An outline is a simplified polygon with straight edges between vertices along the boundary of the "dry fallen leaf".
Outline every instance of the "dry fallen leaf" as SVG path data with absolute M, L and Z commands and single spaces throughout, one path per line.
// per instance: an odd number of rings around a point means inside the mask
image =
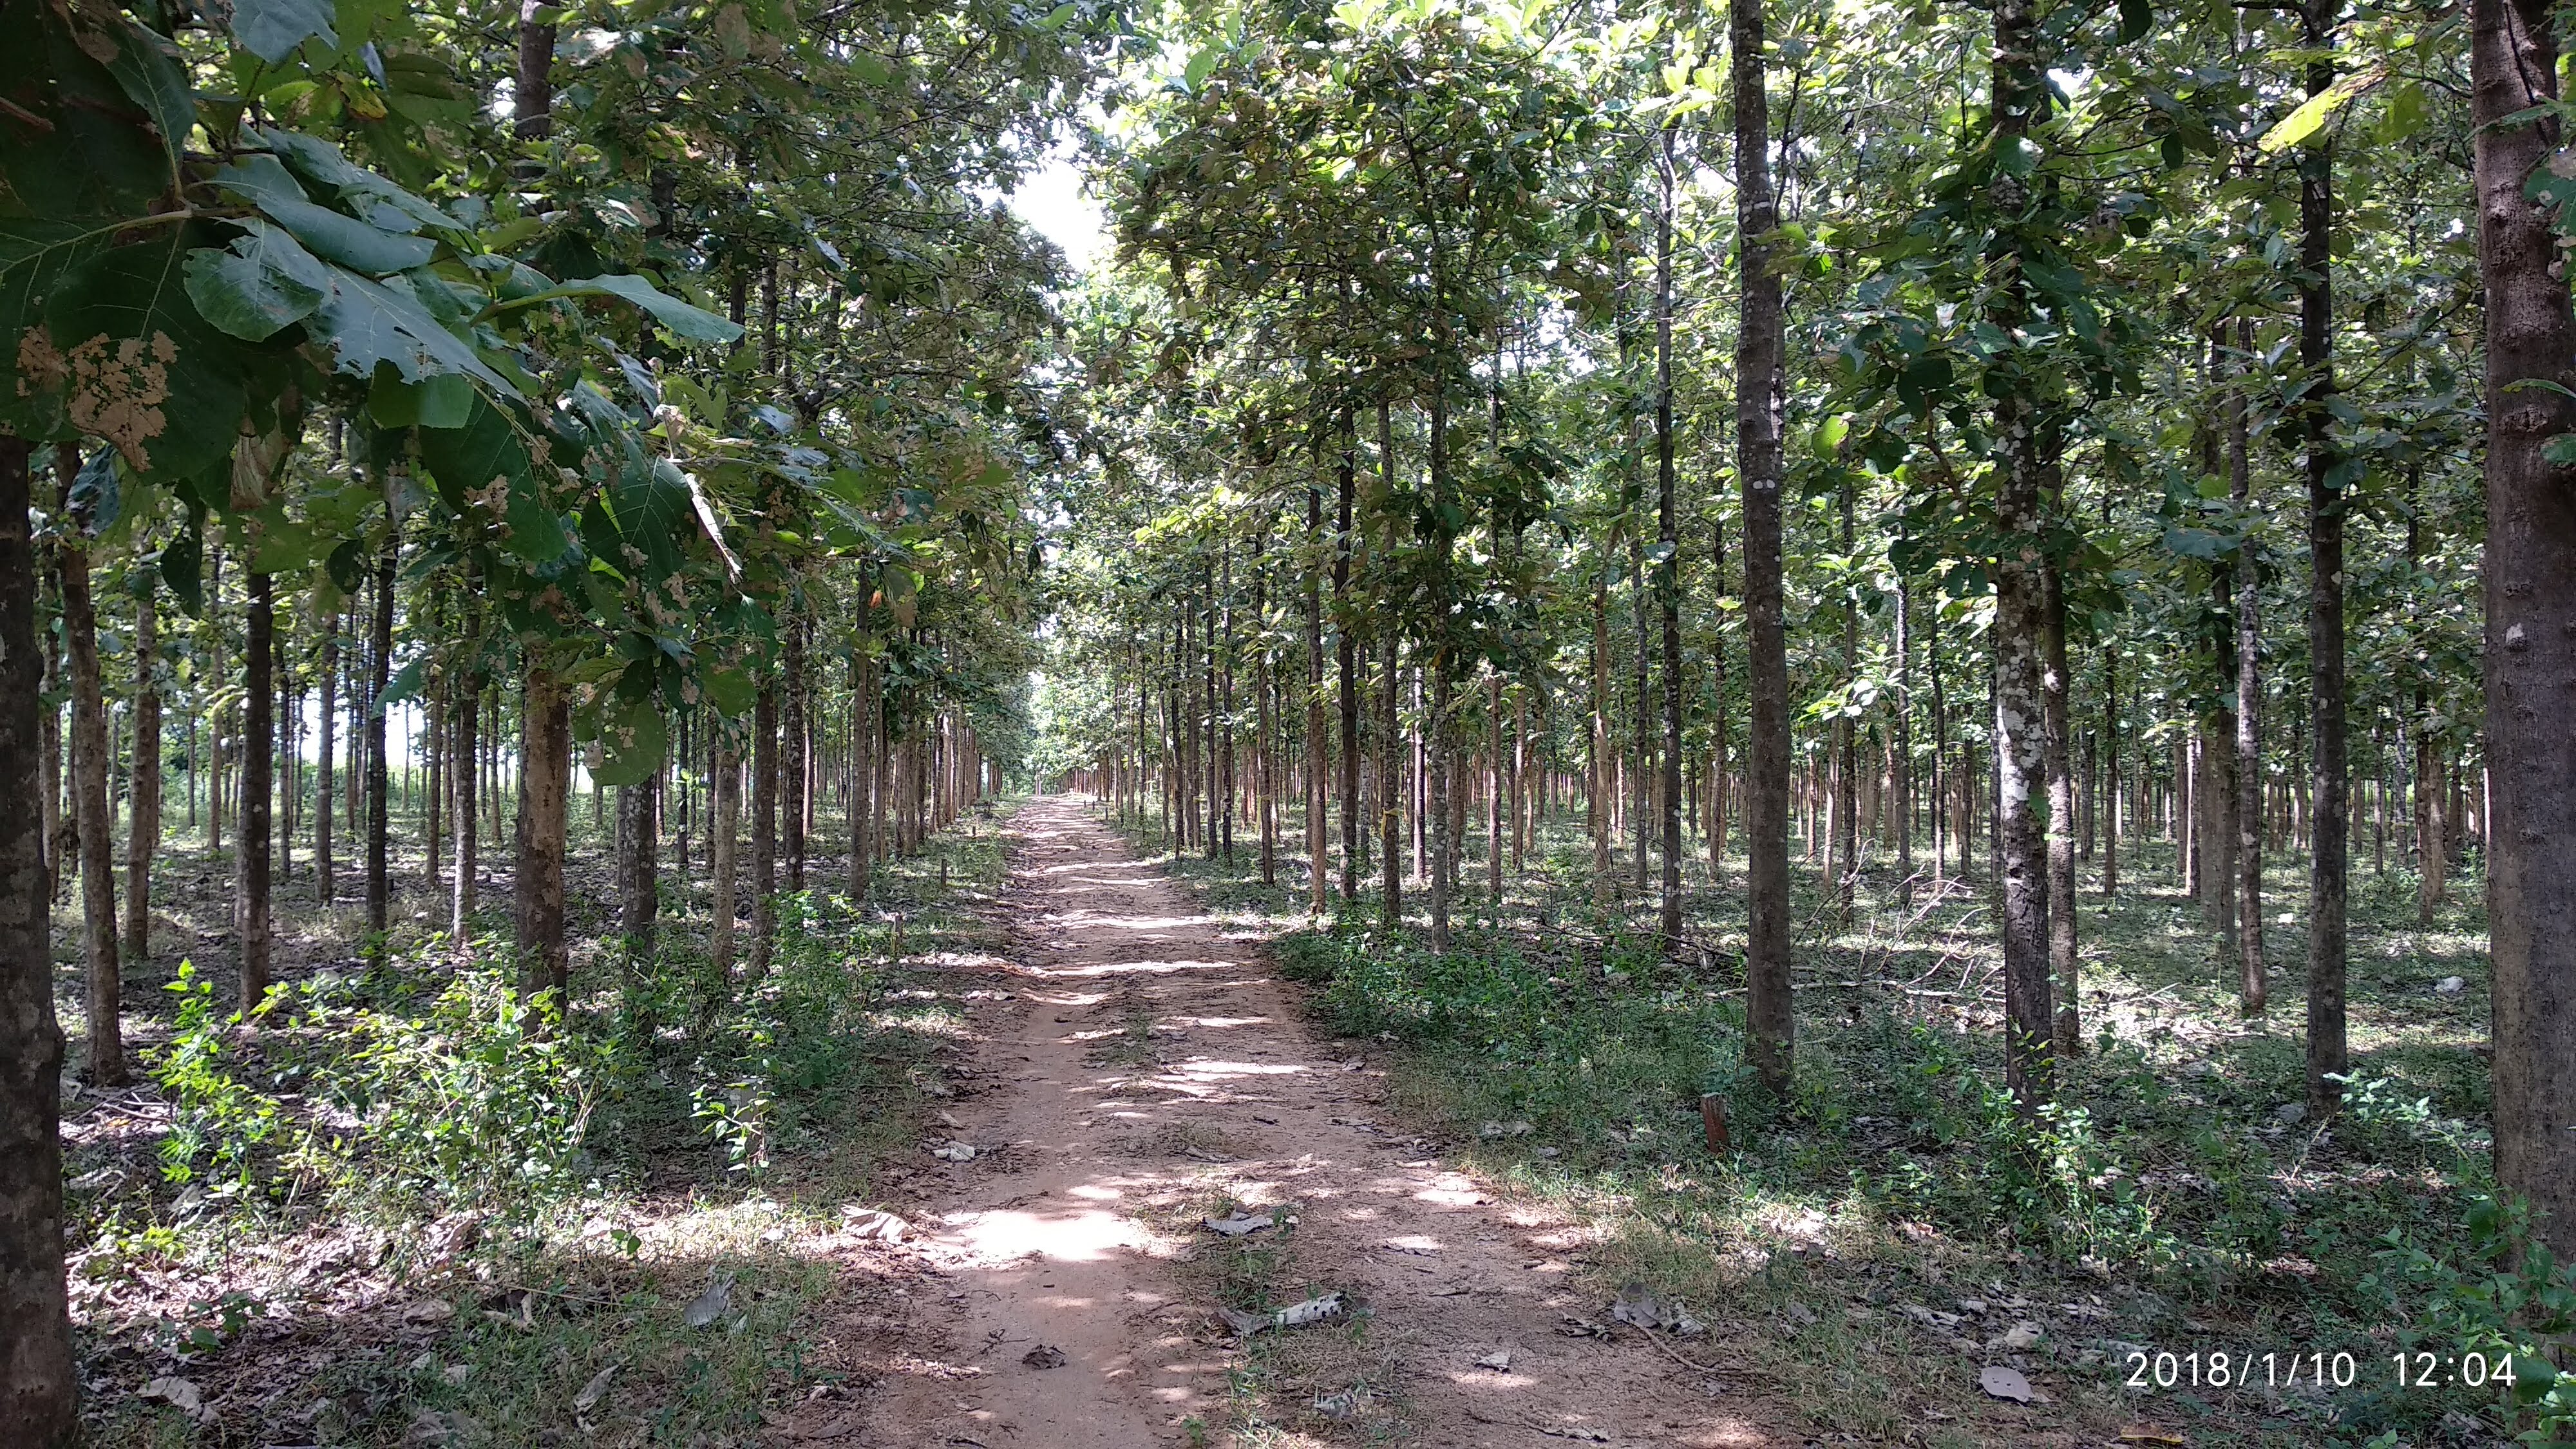
M 576 1395 L 573 1404 L 577 1412 L 586 1412 L 599 1402 L 621 1365 L 613 1362 L 597 1372 Z
M 2003 1337 L 2004 1346 L 2016 1350 L 2028 1349 L 2037 1343 L 2042 1335 L 2042 1327 L 2035 1322 L 2024 1320 L 2015 1324 Z
M 202 1397 L 197 1386 L 190 1380 L 174 1376 L 162 1376 L 150 1380 L 139 1390 L 139 1396 L 148 1399 L 158 1399 L 168 1403 L 192 1419 L 204 1416 Z
M 1053 1345 L 1041 1344 L 1024 1354 L 1022 1362 L 1029 1368 L 1043 1370 L 1061 1367 L 1067 1362 L 1067 1355 L 1059 1348 Z
M 2186 1445 L 2188 1441 L 2181 1433 L 2150 1424 L 2133 1423 L 2123 1427 L 2118 1437 L 2119 1442 L 2127 1444 L 2146 1444 L 2172 1446 Z
M 1509 1372 L 1513 1352 L 1508 1347 L 1476 1359 L 1475 1366 L 1497 1372 Z
M 2035 1392 L 2024 1375 L 2017 1370 L 2002 1366 L 1988 1366 L 1980 1372 L 1980 1386 L 1989 1396 L 2027 1404 L 2035 1401 Z

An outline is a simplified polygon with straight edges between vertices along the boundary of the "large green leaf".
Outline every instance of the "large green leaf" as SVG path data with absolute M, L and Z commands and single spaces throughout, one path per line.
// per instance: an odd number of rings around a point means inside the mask
M 444 373 L 470 376 L 504 396 L 515 398 L 518 391 L 474 353 L 466 342 L 444 329 L 419 302 L 392 286 L 332 268 L 329 295 L 306 324 L 308 336 L 332 349 L 337 371 L 372 380 L 379 366 L 390 367 L 406 382 Z
M 339 42 L 335 27 L 335 6 L 332 0 L 235 0 L 231 25 L 235 37 L 243 47 L 270 64 L 283 61 L 307 39 L 319 37 L 327 47 L 337 48 Z
M 620 786 L 640 784 L 654 776 L 668 751 L 667 729 L 657 705 L 649 695 L 641 700 L 614 699 L 600 717 L 598 730 L 599 758 L 590 771 L 601 784 Z
M 50 5 L 11 5 L 10 21 L 33 20 L 29 31 L 13 30 L 0 50 L 0 156 L 0 213 L 44 220 L 72 231 L 145 214 L 170 185 L 173 159 L 150 110 L 134 103 L 121 81 L 80 42 L 95 17 Z M 113 52 L 118 40 L 93 35 L 96 48 Z
M 261 341 L 312 314 L 329 293 L 330 271 L 283 230 L 249 218 L 241 223 L 247 230 L 225 250 L 202 248 L 191 252 L 185 265 L 186 287 L 200 314 L 217 329 L 246 340 Z
M 506 411 L 480 398 L 463 428 L 423 428 L 418 435 L 420 458 L 451 507 L 463 511 L 481 498 L 497 501 L 504 548 L 516 557 L 541 566 L 562 557 L 570 545 L 557 517 L 546 505 L 533 475 L 525 437 Z
M 283 159 L 288 166 L 310 184 L 351 202 L 386 229 L 402 230 L 381 213 L 395 211 L 411 222 L 453 232 L 465 229 L 456 218 L 386 178 L 349 162 L 336 146 L 314 137 L 273 127 L 255 129 L 255 134 Z
M 729 320 L 662 293 L 641 277 L 630 275 L 607 275 L 567 282 L 522 299 L 522 304 L 572 297 L 601 296 L 617 297 L 638 307 L 675 335 L 693 341 L 728 343 L 742 336 L 744 329 Z
M 380 276 L 424 265 L 435 254 L 436 244 L 425 238 L 394 233 L 314 204 L 278 196 L 264 196 L 255 201 L 261 211 L 271 217 L 319 256 L 353 270 Z
M 132 469 L 148 477 L 165 478 L 200 473 L 232 452 L 246 405 L 244 379 L 259 359 L 240 341 L 217 330 L 198 314 L 181 276 L 187 254 L 203 237 L 175 226 L 146 241 L 108 251 L 64 278 L 47 303 L 44 314 L 45 347 L 20 346 L 21 386 L 34 383 L 60 390 L 71 427 L 114 445 Z
M 106 40 L 111 51 L 104 58 L 104 65 L 128 98 L 148 115 L 166 159 L 169 179 L 176 180 L 182 155 L 197 118 L 195 96 L 174 43 L 106 6 L 81 7 L 81 15 L 100 24 L 99 38 Z
M 426 378 L 416 383 L 404 382 L 389 370 L 379 369 L 371 384 L 368 412 L 384 427 L 417 426 L 434 429 L 457 429 L 470 423 L 477 400 L 471 379 L 459 374 L 445 374 Z

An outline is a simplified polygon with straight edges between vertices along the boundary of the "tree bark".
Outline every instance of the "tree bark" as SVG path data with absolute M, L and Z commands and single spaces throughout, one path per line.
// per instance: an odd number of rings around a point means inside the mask
M 1323 536 L 1321 488 L 1310 485 L 1307 491 L 1308 554 L 1303 581 L 1306 705 L 1304 713 L 1304 798 L 1307 849 L 1309 858 L 1308 914 L 1319 919 L 1327 910 L 1329 870 L 1326 804 L 1327 748 L 1321 589 Z M 1343 468 L 1346 476 L 1349 464 L 1345 453 Z
M 243 727 L 240 743 L 240 793 L 235 861 L 235 925 L 239 955 L 239 1008 L 246 1016 L 265 998 L 271 984 L 270 826 L 272 809 L 273 703 L 270 676 L 273 653 L 273 582 L 270 575 L 249 571 L 246 558 Z
M 2564 390 L 2576 382 L 2576 328 L 2547 204 L 2524 199 L 2525 182 L 2561 144 L 2559 122 L 2533 113 L 2558 99 L 2556 9 L 2544 0 L 2471 0 L 2472 66 L 2481 273 L 2487 299 L 2485 633 L 2486 751 L 2496 788 L 2489 822 L 2495 1176 L 2531 1203 L 2538 1233 L 2565 1262 L 2576 1254 L 2576 965 L 2576 769 L 2576 737 L 2568 731 L 2576 662 L 2576 471 L 2549 463 L 2542 451 L 2551 438 L 2576 430 L 2576 407 Z
M 327 908 L 333 900 L 336 883 L 333 828 L 336 794 L 336 764 L 338 712 L 337 686 L 340 669 L 338 615 L 336 609 L 324 611 L 318 673 L 319 700 L 315 810 L 314 824 L 317 903 Z M 461 940 L 462 931 L 453 933 Z
M 531 661 L 523 671 L 519 785 L 517 803 L 514 920 L 527 995 L 552 990 L 558 1010 L 569 1010 L 568 958 L 565 937 L 564 869 L 571 782 L 570 700 L 560 679 L 548 666 Z
M 1730 44 L 1741 296 L 1736 358 L 1737 459 L 1743 513 L 1750 720 L 1746 768 L 1748 872 L 1747 1055 L 1761 1085 L 1776 1097 L 1787 1097 L 1793 1073 L 1794 1021 L 1791 988 L 1788 845 L 1789 785 L 1788 699 L 1782 569 L 1782 460 L 1780 410 L 1783 343 L 1782 290 L 1767 239 L 1779 226 L 1770 168 L 1763 0 L 1730 0 Z
M 64 443 L 56 449 L 59 514 L 65 523 L 56 551 L 63 628 L 68 654 L 71 700 L 70 776 L 76 859 L 81 885 L 90 1080 L 97 1086 L 114 1089 L 130 1079 L 122 1038 L 120 965 L 112 863 L 113 830 L 108 789 L 109 751 L 88 552 L 83 542 L 87 521 L 75 507 L 72 487 L 81 464 L 76 446 Z M 249 685 L 255 700 L 264 683 L 258 672 Z M 253 649 L 263 648 L 264 640 L 255 635 Z
M 68 1449 L 78 1432 L 78 1386 L 66 1291 L 59 1111 L 65 1044 L 54 1010 L 44 812 L 0 811 L 0 1441 L 40 1449 Z M 31 452 L 25 441 L 0 433 L 0 793 L 23 802 L 39 792 L 40 704 L 46 670 L 36 630 L 37 561 L 30 534 Z
M 2082 1052 L 2079 940 L 2077 930 L 2073 784 L 2070 753 L 2071 715 L 2063 581 L 2058 560 L 2048 556 L 2040 564 L 2045 620 L 2043 671 L 2044 703 L 2043 718 L 2046 779 L 2049 804 L 2046 879 L 2050 966 L 2056 996 L 2053 1047 L 2059 1061 L 2070 1059 Z M 2056 501 L 2057 489 L 2050 489 L 2051 502 Z
M 659 819 L 657 777 L 620 787 L 617 807 L 620 878 L 619 931 L 625 938 L 630 959 L 637 963 L 649 963 L 655 954 L 658 917 L 658 849 Z
M 80 449 L 66 442 L 54 449 L 58 515 L 66 525 L 53 553 L 62 604 L 62 633 L 72 667 L 72 859 L 80 871 L 80 959 L 88 988 L 88 1025 L 90 1029 L 90 1082 L 110 1089 L 126 1084 L 126 1037 L 124 1033 L 124 979 L 116 957 L 116 876 L 113 872 L 113 821 L 108 815 L 108 711 L 98 676 L 98 612 L 90 601 L 90 550 L 79 543 L 86 525 L 72 502 L 72 482 L 80 471 Z
M 151 953 L 151 866 L 160 842 L 163 801 L 162 704 L 158 670 L 160 658 L 155 583 L 147 580 L 135 600 L 133 735 L 129 827 L 126 858 L 125 951 L 133 960 L 149 960 Z
M 805 889 L 809 754 L 806 661 L 807 621 L 800 610 L 785 629 L 783 656 L 783 716 L 780 727 L 783 758 L 780 762 L 781 799 L 779 809 L 784 829 L 787 887 L 793 893 Z
M 737 750 L 721 744 L 714 753 L 712 788 L 712 817 L 709 852 L 712 891 L 711 902 L 710 952 L 715 979 L 720 993 L 731 987 L 735 947 L 736 903 L 738 888 L 737 840 L 739 828 L 741 761 Z
M 2307 1019 L 2307 1084 L 2310 1109 L 2321 1114 L 2340 1105 L 2348 1062 L 2346 1011 L 2349 772 L 2346 711 L 2343 551 L 2347 502 L 2338 447 L 2332 437 L 2328 401 L 2336 390 L 2332 357 L 2333 127 L 2327 127 L 2300 149 L 2300 358 L 2307 389 L 2300 400 L 2310 523 L 2311 788 Z M 2308 0 L 2303 13 L 2306 44 L 2314 55 L 2326 55 L 2332 46 L 2337 0 Z M 2311 61 L 2305 80 L 2311 98 L 2330 90 L 2336 78 L 2331 59 Z
M 1661 130 L 1660 203 L 1657 216 L 1656 373 L 1656 452 L 1660 557 L 1655 574 L 1661 626 L 1663 743 L 1662 780 L 1662 859 L 1660 927 L 1664 954 L 1672 958 L 1681 954 L 1683 924 L 1682 862 L 1684 854 L 1682 799 L 1683 710 L 1678 527 L 1672 352 L 1673 308 L 1673 237 L 1676 181 L 1671 122 Z
M 2262 875 L 2263 783 L 2260 750 L 2260 709 L 2261 703 L 2259 566 L 2251 539 L 2236 551 L 2233 567 L 2235 648 L 2234 768 L 2237 890 L 2235 941 L 2242 1002 L 2247 1013 L 2259 1015 L 2267 1008 L 2268 982 L 2264 948 Z M 2225 405 L 2228 414 L 2230 497 L 2240 517 L 2251 518 L 2251 478 L 2247 400 L 2241 386 L 2231 387 Z M 2240 317 L 2237 326 L 2238 361 L 2230 369 L 2240 375 L 2252 343 L 2252 320 Z
M 1341 731 L 1341 781 L 1343 856 L 1340 883 L 1345 902 L 1357 897 L 1365 831 L 1361 816 L 1362 703 L 1357 656 L 1357 625 L 1349 597 L 1355 544 L 1354 514 L 1357 468 L 1356 418 L 1347 406 L 1341 413 L 1342 454 L 1338 472 L 1337 507 L 1333 575 L 1333 607 L 1337 639 L 1338 700 Z
M 389 928 L 390 898 L 389 849 L 389 785 L 385 694 L 389 684 L 399 539 L 390 527 L 377 559 L 369 665 L 371 672 L 366 730 L 367 760 L 366 916 L 369 931 L 381 934 Z M 264 737 L 249 748 L 265 752 Z M 253 828 L 246 813 L 243 828 Z
M 461 951 L 469 939 L 476 906 L 479 834 L 479 779 L 478 726 L 485 680 L 477 667 L 463 673 L 457 698 L 452 702 L 451 731 L 453 802 L 451 816 L 455 876 L 450 897 L 450 942 Z M 468 648 L 475 648 L 478 642 L 469 627 Z
M 2021 1117 L 2032 1120 L 2053 1094 L 2054 1068 L 2045 825 L 2038 814 L 2047 784 L 2045 649 L 2048 595 L 2041 511 L 2042 488 L 2050 470 L 2040 408 L 2028 378 L 2010 378 L 1994 404 L 1994 430 L 1998 438 L 1996 524 L 2003 541 L 1995 565 L 1995 607 L 1991 673 L 1997 810 L 1994 837 L 2001 888 L 2007 1084 Z M 1994 7 L 1991 124 L 1999 144 L 2026 138 L 2047 104 L 2038 30 L 2032 0 L 1998 0 Z M 2029 201 L 2021 179 L 2000 171 L 1991 186 L 1993 209 L 2017 227 Z M 2019 272 L 1995 303 L 2007 333 L 2028 311 Z M 2020 240 L 2009 234 L 1996 245 L 2018 249 Z
M 777 825 L 778 807 L 777 730 L 777 688 L 765 682 L 757 693 L 754 710 L 751 772 L 753 793 L 751 833 L 753 877 L 753 936 L 750 955 L 750 970 L 755 980 L 766 975 L 770 964 L 774 923 L 773 896 L 777 887 Z

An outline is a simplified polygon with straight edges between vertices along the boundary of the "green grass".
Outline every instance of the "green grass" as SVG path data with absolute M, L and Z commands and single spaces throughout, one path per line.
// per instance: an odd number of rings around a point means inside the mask
M 1275 950 L 1331 1028 L 1393 1051 L 1397 1105 L 1481 1171 L 1592 1222 L 1596 1286 L 1642 1277 L 1755 1326 L 1745 1371 L 1834 1428 L 1897 1438 L 1937 1408 L 1976 1438 L 1975 1368 L 2009 1353 L 2051 1380 L 2067 1420 L 2111 1432 L 2123 1416 L 2199 1425 L 2249 1443 L 2359 1442 L 2385 1430 L 2418 1436 L 2449 1410 L 2494 1414 L 2497 1395 L 2366 1393 L 2279 1397 L 2124 1390 L 2123 1348 L 2351 1351 L 2379 1384 L 2418 1304 L 2380 1281 L 2391 1241 L 2471 1266 L 2466 1216 L 2486 1181 L 2485 959 L 2477 878 L 2465 873 L 2433 926 L 2416 927 L 2412 877 L 2355 872 L 2350 957 L 2355 1106 L 2327 1128 L 2303 1117 L 2303 863 L 2271 861 L 2269 1020 L 2241 1019 L 2219 941 L 2173 884 L 2170 846 L 2124 842 L 2125 891 L 2105 902 L 2089 867 L 2081 912 L 2087 1052 L 2064 1067 L 2059 1109 L 2038 1133 L 2020 1128 L 2002 1091 L 1997 963 L 1982 878 L 1906 909 L 1886 868 L 1866 876 L 1847 924 L 1796 855 L 1797 1082 L 1788 1102 L 1756 1092 L 1743 1065 L 1741 859 L 1712 881 L 1694 859 L 1684 960 L 1665 960 L 1649 935 L 1651 902 L 1590 903 L 1588 840 L 1546 830 L 1540 851 L 1495 904 L 1471 855 L 1453 952 L 1437 957 L 1422 946 L 1419 889 L 1402 929 L 1377 925 L 1373 892 L 1324 923 L 1303 922 L 1303 859 L 1281 859 L 1278 886 L 1261 884 L 1242 840 L 1233 863 L 1189 851 L 1175 866 L 1217 912 L 1282 931 Z M 1704 1148 L 1697 1101 L 1707 1091 L 1730 1102 L 1736 1151 L 1717 1157 Z M 2027 1352 L 1989 1342 L 2023 1320 L 2044 1330 Z M 1141 846 L 1163 847 L 1150 822 L 1128 822 Z M 2467 990 L 2438 996 L 2433 983 L 2455 974 Z
M 749 1442 L 771 1411 L 850 1381 L 856 1365 L 830 1326 L 868 1286 L 837 1269 L 843 1205 L 872 1203 L 889 1162 L 906 1161 L 942 1086 L 942 1055 L 963 1021 L 951 984 L 892 959 L 899 920 L 906 958 L 991 950 L 996 928 L 979 913 L 1004 878 L 1004 844 L 989 820 L 966 820 L 884 874 L 865 912 L 822 892 L 782 902 L 780 943 L 769 975 L 724 989 L 706 974 L 703 902 L 674 897 L 651 969 L 629 972 L 613 944 L 585 949 L 572 1010 L 559 1024 L 515 1031 L 498 982 L 456 996 L 483 968 L 404 940 L 374 972 L 303 989 L 251 1040 L 221 1022 L 178 1018 L 151 1033 L 166 1077 L 172 1045 L 204 1045 L 191 1075 L 170 1078 L 154 1107 L 80 1136 L 67 1167 L 79 1240 L 74 1272 L 95 1442 L 114 1444 L 705 1444 Z M 163 1375 L 190 1380 L 215 1413 L 205 1424 L 136 1391 Z M 718 1273 L 731 1280 L 726 1310 L 702 1327 L 684 1317 Z M 389 1039 L 400 1051 L 368 1071 L 363 1043 Z

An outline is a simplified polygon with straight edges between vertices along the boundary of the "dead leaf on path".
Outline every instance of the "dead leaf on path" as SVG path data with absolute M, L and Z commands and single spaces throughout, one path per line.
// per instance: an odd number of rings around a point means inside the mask
M 622 1365 L 615 1361 L 597 1371 L 574 1397 L 573 1405 L 577 1413 L 585 1413 L 599 1402 Z
M 1475 1366 L 1497 1372 L 1509 1372 L 1512 1359 L 1512 1352 L 1508 1347 L 1475 1359 Z
M 1242 1236 L 1277 1225 L 1270 1213 L 1245 1213 L 1222 1218 L 1211 1216 L 1204 1219 L 1204 1226 L 1211 1231 L 1230 1238 Z
M 2188 1441 L 2181 1433 L 2150 1424 L 2134 1423 L 2123 1427 L 2118 1436 L 2119 1442 L 2126 1444 L 2145 1444 L 2171 1446 L 2185 1446 Z
M 2010 1349 L 2021 1350 L 2033 1347 L 2043 1335 L 2043 1329 L 2038 1323 L 2025 1320 L 2015 1324 L 2003 1336 L 2002 1342 Z
M 1023 1356 L 1023 1364 L 1032 1369 L 1045 1370 L 1061 1367 L 1068 1361 L 1064 1351 L 1053 1345 L 1042 1344 L 1033 1348 Z
M 200 1420 L 210 1417 L 205 1411 L 200 1390 L 191 1380 L 174 1376 L 162 1376 L 150 1380 L 139 1391 L 139 1397 L 166 1402 L 192 1419 Z
M 1610 1435 L 1602 1431 L 1588 1428 L 1558 1428 L 1542 1426 L 1533 1426 L 1540 1435 L 1583 1442 L 1604 1443 L 1611 1442 Z
M 904 1219 L 890 1211 L 860 1209 L 853 1204 L 842 1209 L 847 1225 L 847 1230 L 852 1236 L 863 1239 L 877 1239 L 888 1242 L 900 1242 L 911 1225 Z
M 961 1140 L 954 1140 L 944 1146 L 931 1149 L 931 1155 L 950 1161 L 961 1163 L 971 1161 L 977 1156 L 977 1148 Z
M 1348 1422 L 1362 1416 L 1369 1405 L 1370 1397 L 1365 1388 L 1354 1388 L 1316 1398 L 1312 1403 L 1312 1409 L 1337 1422 Z
M 402 1312 L 404 1322 L 415 1324 L 429 1324 L 447 1321 L 456 1315 L 454 1305 L 442 1299 L 425 1299 L 409 1304 Z
M 1704 1325 L 1689 1313 L 1679 1301 L 1658 1294 L 1642 1283 L 1632 1282 L 1623 1287 L 1609 1309 L 1609 1316 L 1617 1321 L 1643 1328 L 1667 1331 L 1683 1337 L 1695 1336 L 1704 1331 Z
M 1979 1380 L 1981 1388 L 1992 1397 L 2028 1404 L 2048 1402 L 2047 1397 L 2034 1388 L 2020 1371 L 2006 1366 L 1988 1366 L 1981 1370 Z

